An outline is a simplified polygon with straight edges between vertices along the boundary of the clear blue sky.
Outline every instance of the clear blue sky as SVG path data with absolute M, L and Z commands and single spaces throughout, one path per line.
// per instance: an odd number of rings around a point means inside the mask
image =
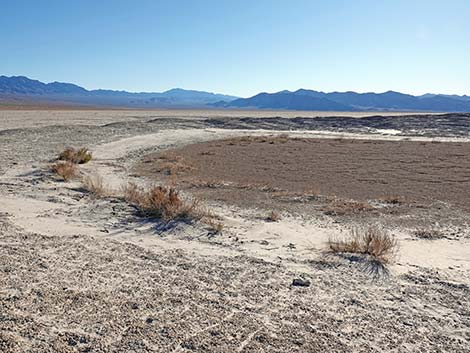
M 428 92 L 470 94 L 470 0 L 395 0 L 316 1 L 312 0 L 126 0 L 0 0 L 0 75 L 22 75 L 48 82 L 57 80 L 76 83 L 90 89 L 99 88 L 123 89 L 133 91 L 158 91 L 179 87 L 248 96 L 264 91 L 305 88 L 328 91 L 355 90 L 361 92 L 394 90 L 415 94 Z

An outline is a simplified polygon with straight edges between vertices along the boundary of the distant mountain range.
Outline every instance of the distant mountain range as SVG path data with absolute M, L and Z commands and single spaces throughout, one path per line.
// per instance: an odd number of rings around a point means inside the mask
M 57 82 L 45 83 L 22 76 L 0 76 L 0 102 L 6 102 L 16 104 L 34 103 L 45 104 L 63 104 L 97 106 L 139 108 L 197 108 L 260 109 L 303 110 L 334 111 L 420 111 L 443 112 L 470 112 L 470 96 L 427 94 L 420 96 L 415 96 L 392 91 L 381 93 L 334 92 L 327 93 L 313 90 L 301 89 L 294 91 L 283 91 L 275 93 L 261 93 L 249 98 L 239 98 L 234 96 L 176 88 L 160 93 L 149 93 L 145 92 L 135 93 L 125 91 L 107 90 L 88 90 L 74 84 Z
M 270 109 L 305 110 L 338 111 L 426 111 L 449 112 L 470 112 L 470 96 L 464 96 L 431 94 L 427 94 L 420 96 L 415 96 L 392 91 L 377 94 L 377 93 L 337 92 L 326 93 L 312 90 L 301 89 L 294 92 L 288 91 L 283 91 L 275 93 L 261 93 L 246 99 L 241 98 L 227 102 L 222 102 L 212 103 L 213 106 L 221 108 L 247 108 Z
M 134 93 L 125 91 L 105 90 L 101 89 L 97 90 L 88 90 L 74 84 L 57 82 L 45 83 L 22 76 L 16 76 L 10 77 L 4 76 L 0 76 L 0 101 L 22 103 L 61 104 L 124 107 L 149 108 L 207 107 L 207 104 L 215 103 L 222 100 L 228 102 L 237 98 L 229 95 L 217 94 L 202 91 L 186 90 L 178 88 L 173 89 L 160 93 L 146 93 L 148 92 Z

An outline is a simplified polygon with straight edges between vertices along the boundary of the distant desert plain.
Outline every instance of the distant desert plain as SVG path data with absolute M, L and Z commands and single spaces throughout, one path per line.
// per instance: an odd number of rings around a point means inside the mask
M 470 352 L 470 113 L 437 114 L 404 112 L 321 112 L 246 110 L 114 110 L 87 108 L 35 106 L 16 108 L 5 104 L 0 111 L 0 352 L 458 352 Z

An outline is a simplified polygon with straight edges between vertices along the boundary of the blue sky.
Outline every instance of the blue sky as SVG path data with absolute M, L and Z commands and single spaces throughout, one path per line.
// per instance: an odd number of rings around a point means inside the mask
M 58 81 L 73 82 L 90 89 L 97 88 L 123 89 L 133 91 L 160 91 L 175 87 L 205 90 L 248 97 L 261 91 L 272 92 L 287 89 L 307 88 L 326 91 L 354 90 L 358 92 L 395 90 L 413 94 L 432 93 L 470 94 L 470 1 L 398 0 L 315 1 L 311 0 L 174 0 L 170 1 L 146 0 L 30 0 L 0 0 L 0 75 L 23 75 L 43 81 Z

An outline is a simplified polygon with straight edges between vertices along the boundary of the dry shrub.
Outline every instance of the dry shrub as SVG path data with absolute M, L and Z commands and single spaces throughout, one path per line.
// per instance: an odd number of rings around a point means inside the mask
M 274 210 L 273 210 L 269 212 L 266 218 L 267 221 L 272 222 L 278 222 L 282 218 L 280 213 Z
M 203 215 L 201 209 L 197 200 L 191 201 L 183 200 L 176 189 L 162 186 L 155 186 L 146 190 L 132 183 L 130 183 L 123 187 L 124 198 L 130 203 L 137 207 L 141 212 L 148 216 L 162 219 L 168 221 L 182 219 L 200 219 Z
M 204 219 L 204 223 L 208 226 L 208 228 L 212 234 L 221 234 L 224 228 L 224 224 L 222 222 L 214 220 L 214 218 L 212 217 L 208 217 Z
M 199 154 L 204 156 L 208 155 L 207 156 L 215 155 L 215 152 L 211 151 L 203 151 Z
M 82 148 L 78 149 L 78 150 L 72 147 L 67 147 L 64 151 L 60 153 L 58 159 L 68 161 L 75 164 L 84 164 L 88 162 L 92 159 L 92 155 L 91 152 L 89 152 L 87 148 Z
M 230 183 L 230 185 L 234 188 L 245 190 L 256 190 L 264 192 L 276 192 L 281 190 L 279 189 L 269 183 Z
M 141 202 L 143 193 L 143 189 L 139 187 L 134 183 L 130 182 L 131 183 L 124 184 L 121 188 L 121 192 L 123 196 L 126 201 L 132 204 L 138 204 Z
M 62 160 L 62 162 L 58 162 L 51 165 L 50 167 L 52 172 L 56 174 L 60 177 L 65 181 L 68 181 L 75 177 L 76 177 L 78 170 L 77 172 L 77 167 L 72 163 L 68 161 L 63 162 Z
M 335 216 L 339 216 L 350 215 L 375 210 L 375 207 L 366 202 L 355 201 L 351 200 L 344 200 L 336 199 L 328 205 L 322 208 L 323 212 L 327 215 Z
M 418 229 L 413 232 L 413 235 L 417 237 L 417 238 L 430 240 L 441 239 L 445 236 L 443 234 L 441 231 L 434 229 L 430 229 L 424 228 L 422 229 Z
M 283 134 L 275 135 L 249 136 L 251 135 L 227 139 L 226 141 L 227 145 L 233 146 L 235 145 L 246 146 L 252 143 L 267 143 L 271 144 L 280 143 L 285 143 L 291 140 L 297 140 L 297 138 L 292 138 L 286 133 L 281 133 Z
M 396 238 L 386 231 L 378 227 L 370 227 L 366 229 L 353 229 L 348 237 L 341 239 L 330 239 L 328 242 L 329 251 L 336 253 L 351 253 L 369 256 L 382 263 L 388 263 L 392 261 L 395 256 L 398 249 L 398 244 Z
M 230 185 L 230 183 L 222 181 L 212 180 L 206 180 L 198 179 L 196 180 L 191 180 L 187 181 L 191 187 L 198 188 L 204 188 L 202 187 L 213 189 L 219 188 L 226 187 Z
M 74 148 L 72 147 L 67 147 L 65 150 L 60 153 L 58 158 L 59 160 L 63 160 L 73 162 L 76 152 Z
M 403 196 L 395 195 L 387 195 L 379 198 L 378 200 L 384 203 L 394 205 L 401 205 L 407 202 Z
M 91 176 L 87 176 L 82 179 L 82 183 L 85 189 L 93 195 L 95 196 L 102 197 L 108 196 L 110 193 L 107 187 L 105 187 L 104 182 L 102 177 L 98 175 L 93 175 Z
M 165 173 L 169 175 L 178 175 L 189 171 L 194 168 L 181 156 L 173 153 L 163 153 L 158 158 L 157 167 L 156 171 L 159 172 Z
M 288 142 L 289 139 L 289 135 L 287 133 L 283 133 L 274 138 L 274 142 L 284 143 Z
M 272 194 L 272 198 L 282 202 L 297 202 L 301 203 L 313 201 L 319 199 L 320 195 L 319 189 L 315 188 L 310 189 L 303 192 L 283 191 L 277 191 Z

